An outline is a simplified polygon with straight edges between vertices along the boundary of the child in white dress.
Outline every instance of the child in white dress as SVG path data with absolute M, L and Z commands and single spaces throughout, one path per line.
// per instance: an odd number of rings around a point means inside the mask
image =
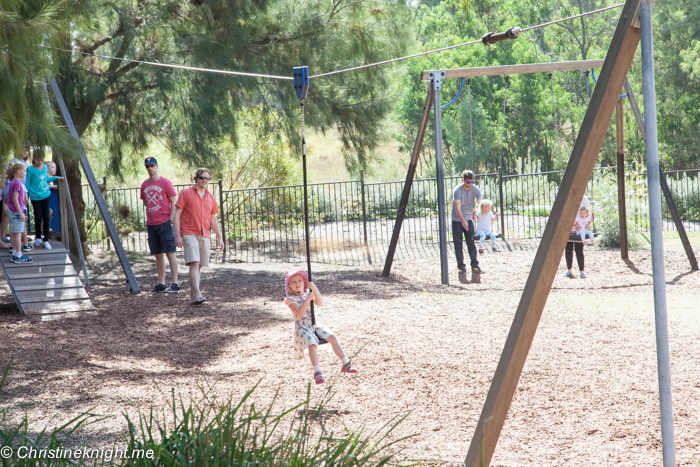
M 582 243 L 586 243 L 586 235 L 589 239 L 589 244 L 594 244 L 594 236 L 593 232 L 588 228 L 592 222 L 592 217 L 589 210 L 586 206 L 582 206 L 575 220 L 575 225 L 576 233 L 581 239 Z
M 489 236 L 491 240 L 493 252 L 498 252 L 496 245 L 496 236 L 491 228 L 491 224 L 497 221 L 498 213 L 492 214 L 492 201 L 484 198 L 479 204 L 479 211 L 474 213 L 477 221 L 476 234 L 479 238 L 479 254 L 484 254 L 484 243 L 486 236 Z
M 329 328 L 318 324 L 314 326 L 311 319 L 310 308 L 312 300 L 315 306 L 322 306 L 322 298 L 317 288 L 313 282 L 309 282 L 307 273 L 302 270 L 289 272 L 285 278 L 285 289 L 287 297 L 284 302 L 291 310 L 294 316 L 295 324 L 294 347 L 294 354 L 297 359 L 302 359 L 304 355 L 304 350 L 308 348 L 310 358 L 314 371 L 314 379 L 316 384 L 324 383 L 325 379 L 320 369 L 317 350 L 321 338 L 331 344 L 334 352 L 343 363 L 341 373 L 357 373 L 358 371 L 349 360 L 336 337 Z

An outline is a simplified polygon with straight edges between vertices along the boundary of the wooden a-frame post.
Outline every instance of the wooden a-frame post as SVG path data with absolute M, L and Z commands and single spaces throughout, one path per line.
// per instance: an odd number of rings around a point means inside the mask
M 81 164 L 100 211 L 102 215 L 109 234 L 128 282 L 131 292 L 136 293 L 140 292 L 140 288 L 134 274 L 120 240 L 103 196 L 85 153 L 76 129 L 61 93 L 55 78 L 50 78 L 50 85 L 55 97 L 64 120 L 71 134 L 78 142 Z
M 464 462 L 465 467 L 489 466 L 493 456 L 504 422 L 557 271 L 577 211 L 596 162 L 622 87 L 638 46 L 641 33 L 638 25 L 634 28 L 633 23 L 639 11 L 640 0 L 627 0 L 623 9 L 603 65 L 597 85 L 592 96 L 540 243 L 507 339 Z
M 383 271 L 383 276 L 389 276 L 399 237 L 401 228 L 409 198 L 419 158 L 421 148 L 431 112 L 431 104 L 433 100 L 433 85 L 431 80 L 429 87 L 422 116 L 413 150 L 403 191 L 392 236 Z
M 692 270 L 698 270 L 698 263 L 686 232 L 683 223 L 662 169 L 659 167 L 660 175 L 660 185 L 678 233 L 687 256 Z M 631 86 L 629 79 L 625 79 L 625 89 L 629 99 L 632 110 L 643 140 L 646 146 L 646 133 L 644 119 Z
M 629 255 L 627 229 L 626 200 L 625 189 L 624 127 L 624 113 L 623 98 L 621 97 L 617 100 L 616 113 L 616 129 L 617 151 L 617 169 L 618 201 L 619 238 L 621 257 L 624 260 L 629 260 Z

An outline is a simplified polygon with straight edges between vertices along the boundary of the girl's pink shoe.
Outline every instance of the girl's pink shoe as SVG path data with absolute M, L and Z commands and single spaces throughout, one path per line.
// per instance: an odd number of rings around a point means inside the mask
M 321 384 L 325 382 L 325 379 L 320 371 L 314 373 L 314 379 L 316 384 Z
M 347 363 L 342 366 L 341 373 L 348 373 L 353 374 L 358 372 L 358 370 L 354 367 L 350 361 L 347 362 Z

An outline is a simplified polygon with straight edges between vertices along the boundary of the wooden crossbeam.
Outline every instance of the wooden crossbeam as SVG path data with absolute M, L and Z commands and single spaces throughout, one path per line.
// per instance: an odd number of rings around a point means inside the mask
M 622 87 L 640 41 L 640 30 L 632 26 L 634 15 L 640 0 L 627 0 L 618 23 L 582 124 L 548 221 L 539 246 L 508 336 L 477 425 L 464 463 L 465 467 L 489 466 L 544 308 L 574 220 L 608 128 Z
M 446 70 L 444 79 L 453 78 L 467 78 L 485 76 L 524 74 L 548 72 L 584 70 L 597 69 L 602 67 L 604 60 L 584 60 L 582 61 L 574 61 L 509 65 L 485 67 L 480 67 L 453 69 Z M 423 71 L 421 76 L 423 80 L 429 80 L 431 71 Z

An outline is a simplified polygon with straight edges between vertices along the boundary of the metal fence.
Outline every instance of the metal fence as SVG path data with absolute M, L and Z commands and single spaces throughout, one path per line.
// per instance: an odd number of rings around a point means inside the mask
M 391 237 L 403 188 L 404 181 L 367 183 L 362 179 L 309 185 L 310 249 L 314 261 L 333 264 L 383 264 Z M 303 217 L 303 189 L 300 185 L 234 190 L 224 190 L 221 181 L 208 186 L 219 203 L 222 234 L 226 239 L 225 261 L 261 262 L 268 261 L 295 262 L 305 260 Z M 498 231 L 509 240 L 541 238 L 564 171 L 513 175 L 481 174 L 476 177 L 483 197 L 493 200 L 495 210 L 500 213 Z M 414 180 L 395 257 L 399 260 L 439 255 L 438 236 L 437 182 L 435 178 Z M 131 252 L 148 252 L 145 213 L 138 187 L 105 189 L 104 195 L 125 249 Z M 688 231 L 700 231 L 700 170 L 666 172 L 668 183 Z M 648 203 L 645 174 L 628 170 L 625 176 L 628 189 L 626 195 L 628 225 L 638 230 L 648 230 Z M 617 203 L 616 168 L 597 168 L 588 183 L 587 193 L 597 214 L 604 202 Z M 98 251 L 110 250 L 111 245 L 91 194 L 85 185 L 84 192 L 89 247 Z M 664 230 L 676 230 L 664 202 Z M 446 187 L 455 187 L 461 183 L 461 177 L 450 177 L 445 180 Z M 449 191 L 446 196 L 448 217 L 451 210 L 451 197 Z M 191 185 L 176 185 L 178 191 Z

